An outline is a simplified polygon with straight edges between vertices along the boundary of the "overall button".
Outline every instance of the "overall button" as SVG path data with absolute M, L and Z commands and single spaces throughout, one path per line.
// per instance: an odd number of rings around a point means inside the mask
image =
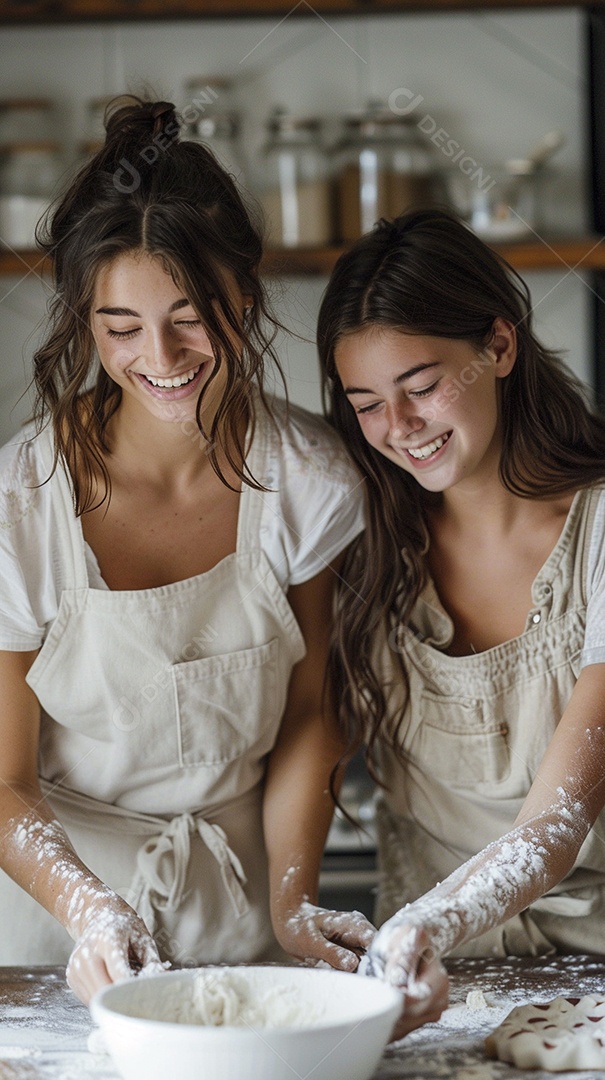
M 536 624 L 540 623 L 541 619 L 541 613 L 537 612 L 532 615 L 532 624 Z

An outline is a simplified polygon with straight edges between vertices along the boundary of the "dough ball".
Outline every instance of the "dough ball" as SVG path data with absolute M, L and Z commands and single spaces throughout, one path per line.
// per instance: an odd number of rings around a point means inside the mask
M 480 989 L 475 989 L 468 992 L 466 999 L 466 1006 L 472 1010 L 478 1010 L 487 1008 L 487 1003 L 483 991 Z

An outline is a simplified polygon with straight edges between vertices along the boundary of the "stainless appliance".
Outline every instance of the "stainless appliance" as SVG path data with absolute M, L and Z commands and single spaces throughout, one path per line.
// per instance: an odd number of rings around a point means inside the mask
M 320 876 L 320 902 L 323 906 L 339 910 L 359 910 L 372 921 L 378 875 L 376 857 L 375 810 L 376 791 L 374 783 L 367 773 L 362 755 L 357 755 L 349 766 L 342 788 L 340 798 L 343 806 L 353 820 L 349 820 L 340 810 L 336 811 L 327 841 Z

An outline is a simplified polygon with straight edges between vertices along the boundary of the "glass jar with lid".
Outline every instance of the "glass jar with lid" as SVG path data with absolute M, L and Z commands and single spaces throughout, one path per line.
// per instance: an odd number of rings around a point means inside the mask
M 15 248 L 33 248 L 35 244 L 35 230 L 37 222 L 44 213 L 55 194 L 63 169 L 59 143 L 51 142 L 16 142 L 0 147 L 0 239 L 9 246 Z
M 352 241 L 370 230 L 381 217 L 393 218 L 408 209 L 431 205 L 436 198 L 437 170 L 431 149 L 413 117 L 397 115 L 381 102 L 371 102 L 365 111 L 353 113 L 343 118 L 344 134 L 335 149 L 335 163 L 339 234 L 341 241 Z
M 220 76 L 190 78 L 185 85 L 186 103 L 181 112 L 184 123 L 183 139 L 203 143 L 212 151 L 222 166 L 241 184 L 245 184 L 244 167 L 239 143 L 240 131 L 240 117 L 234 106 L 232 92 L 233 85 L 230 79 Z
M 261 201 L 264 209 L 269 243 L 273 246 L 291 248 L 321 246 L 329 243 L 333 238 L 332 213 L 332 196 L 328 156 L 321 142 L 322 121 L 315 117 L 294 116 L 281 108 L 275 108 L 267 123 L 268 138 L 263 148 L 263 169 Z

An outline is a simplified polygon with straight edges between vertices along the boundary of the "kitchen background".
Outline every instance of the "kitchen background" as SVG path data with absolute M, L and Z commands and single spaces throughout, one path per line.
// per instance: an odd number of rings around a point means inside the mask
M 216 88 L 215 108 L 225 104 L 239 113 L 241 125 L 240 155 L 247 184 L 260 190 L 267 163 L 262 154 L 268 115 L 278 105 L 297 115 L 323 117 L 328 143 L 338 138 L 338 119 L 376 99 L 408 112 L 415 134 L 422 130 L 437 164 L 451 176 L 460 167 L 445 158 L 444 144 L 428 143 L 428 134 L 440 129 L 475 161 L 484 174 L 495 175 L 497 166 L 511 158 L 525 158 L 547 132 L 561 131 L 565 141 L 552 160 L 537 236 L 547 243 L 550 236 L 582 236 L 589 230 L 587 83 L 585 13 L 579 9 L 477 10 L 463 13 L 383 14 L 372 16 L 326 16 L 315 14 L 304 0 L 286 17 L 199 20 L 2 27 L 0 31 L 0 98 L 43 98 L 52 100 L 55 114 L 46 118 L 44 137 L 61 143 L 62 168 L 70 167 L 79 156 L 83 142 L 93 136 L 89 103 L 106 95 L 144 90 L 186 108 L 217 75 L 231 81 L 231 90 Z M 50 291 L 49 278 L 24 266 L 22 272 L 0 278 L 0 443 L 5 441 L 28 413 L 30 365 Z M 588 384 L 592 373 L 590 318 L 592 299 L 590 278 L 562 262 L 554 269 L 524 273 L 532 291 L 537 329 L 548 345 L 563 349 L 570 366 Z M 280 350 L 293 400 L 313 410 L 321 410 L 314 337 L 315 320 L 326 277 L 291 275 L 267 280 L 279 318 L 298 335 L 281 339 Z M 370 910 L 369 890 L 374 879 L 372 856 L 341 828 L 334 844 L 345 856 L 326 864 L 325 900 L 335 900 L 329 890 L 347 883 L 351 891 L 343 901 Z M 196 89 L 187 86 L 191 79 L 200 80 Z

